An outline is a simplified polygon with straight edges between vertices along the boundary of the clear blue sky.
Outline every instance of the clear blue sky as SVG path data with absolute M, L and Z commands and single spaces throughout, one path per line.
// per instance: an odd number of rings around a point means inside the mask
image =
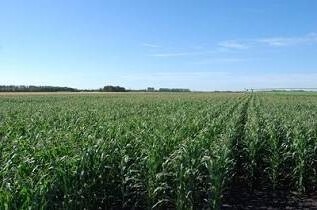
M 121 85 L 128 88 L 163 87 L 184 87 L 196 90 L 233 90 L 246 88 L 277 87 L 317 87 L 317 0 L 165 0 L 0 0 L 0 84 L 21 84 L 70 86 L 80 88 L 98 88 L 106 84 Z

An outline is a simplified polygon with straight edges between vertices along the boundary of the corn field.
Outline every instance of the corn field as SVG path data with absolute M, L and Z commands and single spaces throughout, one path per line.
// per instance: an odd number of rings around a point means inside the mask
M 250 190 L 266 188 L 273 190 L 283 189 L 303 194 L 317 190 L 317 94 L 308 93 L 149 93 L 119 93 L 111 94 L 5 95 L 0 96 L 0 209 L 198 209 L 221 209 L 225 193 L 237 185 L 247 186 Z

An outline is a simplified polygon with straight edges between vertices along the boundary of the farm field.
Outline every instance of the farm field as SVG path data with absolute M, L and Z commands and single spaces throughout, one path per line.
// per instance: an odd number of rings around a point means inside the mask
M 275 208 L 317 208 L 316 190 L 317 186 L 317 93 L 296 93 L 146 93 L 84 94 L 0 94 L 0 209 L 152 209 L 235 209 L 268 207 Z M 250 196 L 249 201 L 243 198 Z M 257 194 L 260 198 L 252 198 Z

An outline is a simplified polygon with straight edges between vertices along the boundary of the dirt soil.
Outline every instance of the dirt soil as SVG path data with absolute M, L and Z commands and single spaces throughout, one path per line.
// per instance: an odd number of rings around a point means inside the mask
M 251 192 L 247 190 L 239 190 L 235 189 L 230 192 L 227 192 L 224 197 L 224 201 L 221 209 L 225 210 L 229 210 L 248 209 L 246 210 L 267 209 L 275 210 L 286 209 L 293 210 L 302 209 L 317 210 L 317 192 L 312 193 L 308 193 L 304 195 L 300 195 L 293 192 L 289 192 L 281 190 L 277 191 L 263 190 L 255 190 Z

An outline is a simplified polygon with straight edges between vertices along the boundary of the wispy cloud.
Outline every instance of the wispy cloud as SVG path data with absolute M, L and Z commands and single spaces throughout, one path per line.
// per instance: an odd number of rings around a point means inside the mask
M 134 74 L 132 75 L 128 75 L 122 76 L 123 81 L 124 80 L 145 81 L 151 81 L 151 84 L 154 84 L 158 82 L 171 82 L 171 84 L 174 84 L 174 82 L 182 82 L 195 80 L 200 81 L 207 78 L 222 77 L 224 77 L 230 74 L 230 73 L 223 71 L 197 71 L 193 70 L 191 71 L 186 71 L 164 72 L 155 72 L 147 74 L 139 73 Z
M 234 63 L 247 61 L 247 59 L 243 58 L 229 58 L 222 57 L 218 58 L 212 58 L 204 59 L 193 63 L 196 64 L 204 64 L 221 63 Z
M 310 33 L 302 36 L 293 37 L 289 36 L 271 37 L 264 37 L 249 39 L 238 39 L 226 40 L 218 42 L 216 46 L 210 47 L 206 47 L 199 45 L 193 47 L 177 48 L 163 47 L 155 44 L 147 43 L 143 43 L 143 47 L 144 46 L 150 49 L 147 56 L 154 57 L 168 58 L 177 57 L 196 58 L 200 57 L 201 61 L 197 62 L 201 64 L 214 63 L 226 63 L 241 62 L 247 60 L 242 58 L 236 58 L 226 57 L 227 53 L 235 52 L 240 50 L 241 51 L 253 48 L 270 47 L 281 47 L 302 46 L 312 44 L 317 44 L 317 33 Z M 211 55 L 219 55 L 215 58 L 207 58 Z M 224 56 L 225 58 L 220 57 Z
M 188 52 L 190 51 L 180 52 L 165 52 L 153 54 L 148 55 L 150 56 L 157 57 L 174 57 L 189 56 L 206 55 L 210 54 L 215 53 L 215 51 L 211 51 L 211 50 L 209 51 L 194 51 Z
M 317 44 L 317 33 L 310 33 L 302 36 L 292 37 L 283 36 L 275 37 L 264 37 L 252 39 L 245 39 L 242 41 L 238 39 L 236 40 L 230 40 L 222 41 L 218 43 L 218 46 L 228 49 L 239 49 L 237 50 L 247 49 L 253 47 L 267 46 L 272 47 L 280 47 L 295 46 L 309 44 Z
M 244 49 L 248 49 L 250 47 L 249 44 L 243 43 L 236 40 L 226 40 L 228 41 L 223 41 L 218 43 L 218 46 L 231 49 L 240 49 L 238 50 Z
M 190 55 L 193 53 L 185 52 L 181 52 L 177 53 L 162 53 L 152 54 L 149 56 L 158 57 L 174 57 L 185 56 Z
M 144 43 L 142 44 L 144 47 L 153 48 L 160 48 L 161 46 L 156 44 L 148 43 Z
M 255 41 L 262 43 L 267 44 L 267 45 L 276 47 L 289 46 L 303 44 L 308 44 L 317 43 L 317 34 L 315 33 L 311 33 L 304 36 L 298 37 L 271 37 L 258 39 Z

